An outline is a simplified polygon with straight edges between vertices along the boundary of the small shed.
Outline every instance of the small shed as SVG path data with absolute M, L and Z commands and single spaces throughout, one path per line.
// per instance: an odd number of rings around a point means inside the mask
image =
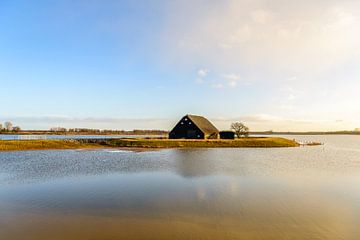
M 220 131 L 220 139 L 235 139 L 235 133 L 232 131 Z
M 219 132 L 217 128 L 207 119 L 201 116 L 191 115 L 188 114 L 182 118 L 170 132 L 169 135 L 169 139 L 182 139 L 180 138 L 187 139 L 217 139 L 219 136 Z

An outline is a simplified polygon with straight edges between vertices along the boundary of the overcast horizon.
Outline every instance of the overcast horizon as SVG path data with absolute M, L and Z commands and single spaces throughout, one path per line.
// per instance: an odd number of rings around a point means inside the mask
M 360 86 L 360 1 L 297 1 L 233 0 L 215 1 L 195 0 L 190 4 L 186 1 L 69 1 L 4 1 L 0 2 L 0 123 L 11 121 L 25 129 L 48 129 L 52 127 L 115 129 L 153 129 L 168 130 L 184 115 L 189 113 L 208 117 L 220 129 L 229 129 L 231 122 L 242 121 L 253 131 L 328 131 L 353 130 L 360 127 L 360 107 L 358 98 Z

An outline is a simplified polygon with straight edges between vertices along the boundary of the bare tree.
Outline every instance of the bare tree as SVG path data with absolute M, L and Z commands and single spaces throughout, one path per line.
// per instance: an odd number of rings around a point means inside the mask
M 249 128 L 242 123 L 240 122 L 236 122 L 231 124 L 231 129 L 234 130 L 237 137 L 240 138 L 241 136 L 248 137 L 249 133 Z
M 0 124 L 0 132 L 4 131 L 3 130 L 3 127 L 1 123 Z
M 12 131 L 15 132 L 20 132 L 21 130 L 22 129 L 18 126 L 16 126 L 12 128 Z
M 6 131 L 12 131 L 13 125 L 11 122 L 5 122 L 4 125 Z

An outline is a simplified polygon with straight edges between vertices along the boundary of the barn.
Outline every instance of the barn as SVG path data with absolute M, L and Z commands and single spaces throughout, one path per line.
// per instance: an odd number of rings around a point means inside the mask
M 191 115 L 187 115 L 182 118 L 170 132 L 169 135 L 169 139 L 217 139 L 219 135 L 218 129 L 207 119 L 201 116 Z

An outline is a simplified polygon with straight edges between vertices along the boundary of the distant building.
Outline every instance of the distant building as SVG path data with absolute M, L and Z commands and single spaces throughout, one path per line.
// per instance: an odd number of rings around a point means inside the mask
M 235 132 L 231 131 L 220 131 L 220 139 L 235 139 Z
M 205 118 L 201 116 L 191 115 L 186 115 L 178 122 L 174 128 L 170 131 L 169 136 L 170 139 L 182 139 L 180 138 L 187 139 L 217 139 L 219 135 L 219 131 L 218 130 L 210 121 Z

